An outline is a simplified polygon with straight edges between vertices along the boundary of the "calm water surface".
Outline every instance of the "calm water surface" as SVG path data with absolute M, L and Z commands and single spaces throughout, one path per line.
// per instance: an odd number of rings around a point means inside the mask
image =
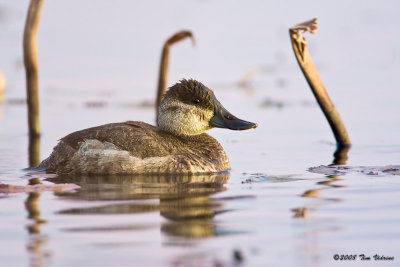
M 21 169 L 29 166 L 24 77 L 21 48 L 23 24 L 28 1 L 0 1 L 0 67 L 8 83 L 0 108 L 0 183 L 15 186 L 25 186 L 36 177 L 49 187 L 35 192 L 0 193 L 0 266 L 356 266 L 398 266 L 400 258 L 400 176 L 381 172 L 361 172 L 357 169 L 338 175 L 327 175 L 308 172 L 310 167 L 333 163 L 335 148 L 332 135 L 295 61 L 290 45 L 287 29 L 294 24 L 315 17 L 319 17 L 320 31 L 314 36 L 307 36 L 310 52 L 325 84 L 345 122 L 354 145 L 347 155 L 348 166 L 383 166 L 400 163 L 400 107 L 400 61 L 399 4 L 394 1 L 378 1 L 320 3 L 315 1 L 291 1 L 280 4 L 263 1 L 238 2 L 224 1 L 164 1 L 156 2 L 106 1 L 49 1 L 44 4 L 38 39 L 40 71 L 41 126 L 40 159 L 47 157 L 59 138 L 73 131 L 105 123 L 129 120 L 154 121 L 153 102 L 157 80 L 159 54 L 162 42 L 178 29 L 191 29 L 198 41 L 194 49 L 187 40 L 172 49 L 169 85 L 182 78 L 194 77 L 211 87 L 222 104 L 236 116 L 259 123 L 257 130 L 238 132 L 216 129 L 209 132 L 222 143 L 230 158 L 232 169 L 229 173 L 207 176 L 46 177 L 28 174 Z M 371 261 L 334 261 L 334 254 L 364 254 L 371 257 Z M 65 183 L 79 185 L 79 189 L 63 191 L 58 186 L 52 191 L 49 185 Z M 394 257 L 394 261 L 374 261 L 374 254 Z

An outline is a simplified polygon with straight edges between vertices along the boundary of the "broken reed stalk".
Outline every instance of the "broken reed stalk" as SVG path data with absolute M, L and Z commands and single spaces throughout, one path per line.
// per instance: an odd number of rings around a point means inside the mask
M 349 137 L 343 122 L 337 110 L 333 104 L 326 90 L 316 69 L 306 48 L 306 39 L 301 35 L 305 32 L 315 33 L 318 28 L 317 18 L 298 24 L 288 30 L 289 32 L 293 49 L 298 63 L 310 87 L 331 127 L 338 146 L 350 146 L 351 144 Z
M 170 47 L 174 44 L 189 37 L 192 41 L 193 47 L 195 44 L 195 40 L 193 35 L 191 31 L 183 30 L 176 33 L 169 38 L 168 38 L 163 47 L 162 52 L 159 71 L 159 77 L 157 90 L 157 94 L 155 106 L 156 112 L 156 121 L 158 126 L 158 108 L 160 104 L 163 95 L 166 89 L 167 84 L 167 80 L 169 60 L 169 55 Z
M 350 149 L 350 146 L 338 146 L 334 153 L 334 159 L 332 163 L 328 166 L 346 165 L 348 158 L 348 153 Z
M 41 9 L 43 4 L 44 0 L 31 0 L 30 3 L 26 20 L 23 39 L 24 62 L 26 73 L 26 83 L 28 111 L 29 136 L 40 136 L 39 112 L 38 77 L 37 55 L 36 40 L 37 31 L 39 22 Z
M 29 136 L 28 153 L 29 151 L 28 155 L 29 167 L 33 167 L 38 165 L 40 162 L 40 136 L 36 135 L 31 135 Z

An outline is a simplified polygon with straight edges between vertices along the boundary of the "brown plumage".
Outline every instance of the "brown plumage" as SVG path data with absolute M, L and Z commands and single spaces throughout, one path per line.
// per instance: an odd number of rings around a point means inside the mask
M 183 80 L 170 88 L 164 96 L 160 106 L 158 128 L 143 122 L 130 121 L 119 123 L 113 123 L 86 129 L 72 133 L 61 139 L 50 156 L 37 167 L 50 172 L 67 174 L 71 173 L 92 174 L 134 174 L 177 173 L 208 173 L 226 170 L 230 167 L 228 158 L 220 143 L 204 132 L 213 127 L 213 121 L 217 122 L 216 127 L 230 128 L 232 123 L 235 129 L 241 129 L 256 128 L 255 124 L 240 120 L 229 113 L 224 116 L 230 119 L 220 118 L 226 111 L 215 97 L 212 91 L 199 82 L 192 80 Z

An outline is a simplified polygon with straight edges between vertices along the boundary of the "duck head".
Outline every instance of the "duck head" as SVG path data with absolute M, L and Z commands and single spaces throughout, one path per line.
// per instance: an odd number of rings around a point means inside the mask
M 189 136 L 201 134 L 214 127 L 231 129 L 232 130 L 244 130 L 258 127 L 257 124 L 239 119 L 226 110 L 214 95 L 213 91 L 208 88 L 198 81 L 192 80 L 182 80 L 170 88 L 163 97 L 159 107 L 159 120 L 158 125 L 161 130 L 180 136 Z

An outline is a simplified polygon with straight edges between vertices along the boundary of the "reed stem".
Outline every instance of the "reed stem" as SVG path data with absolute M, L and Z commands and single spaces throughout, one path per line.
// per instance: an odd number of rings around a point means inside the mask
M 315 33 L 318 28 L 317 19 L 314 19 L 298 24 L 288 30 L 289 32 L 293 49 L 298 63 L 314 95 L 318 103 L 329 123 L 335 137 L 336 141 L 339 146 L 350 146 L 351 144 L 349 137 L 344 124 L 337 110 L 331 100 L 314 65 L 306 47 L 306 40 L 301 34 L 305 32 Z
M 40 131 L 39 114 L 38 75 L 37 52 L 36 39 L 37 33 L 41 10 L 44 0 L 31 0 L 29 7 L 25 26 L 23 40 L 24 62 L 26 73 L 26 83 L 28 111 L 28 116 L 29 136 L 40 136 Z
M 38 165 L 40 162 L 40 136 L 36 135 L 31 135 L 30 137 L 29 135 L 28 153 L 29 167 L 33 167 Z
M 193 47 L 195 44 L 195 40 L 193 35 L 191 31 L 183 30 L 176 33 L 166 40 L 163 47 L 161 57 L 159 72 L 159 77 L 157 90 L 157 94 L 155 106 L 156 112 L 156 121 L 158 126 L 158 108 L 160 104 L 162 96 L 165 92 L 167 84 L 168 69 L 169 61 L 169 57 L 170 47 L 174 44 L 189 37 L 192 41 Z

